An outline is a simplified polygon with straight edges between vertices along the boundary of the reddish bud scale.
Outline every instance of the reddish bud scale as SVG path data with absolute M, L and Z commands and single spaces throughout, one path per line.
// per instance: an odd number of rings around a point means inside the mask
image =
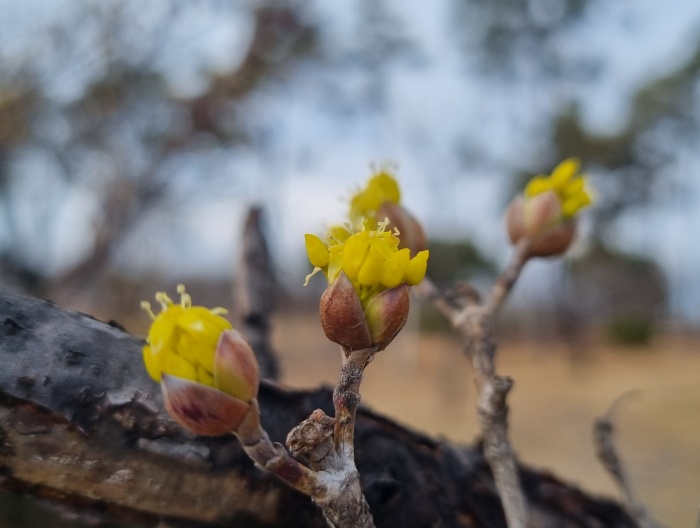
M 406 323 L 410 306 L 410 288 L 406 283 L 397 287 L 383 292 L 370 300 L 365 309 L 365 314 L 373 344 L 380 350 L 384 349 L 396 336 Z
M 517 197 L 511 202 L 506 211 L 506 226 L 510 241 L 515 245 L 522 239 L 526 237 L 530 237 L 529 257 L 545 257 L 563 254 L 570 247 L 576 232 L 576 223 L 574 219 L 562 220 L 560 210 L 553 206 L 550 197 L 547 193 L 530 198 Z M 536 200 L 526 204 L 525 200 Z M 551 195 L 555 200 L 557 196 Z
M 235 330 L 230 330 L 222 332 L 217 345 L 214 363 L 214 375 L 216 388 L 236 398 L 247 402 L 256 397 L 259 384 L 259 368 L 255 354 L 242 333 Z
M 234 430 L 241 424 L 250 408 L 249 404 L 228 395 L 214 388 L 195 382 L 164 374 L 162 378 L 162 387 L 164 403 L 169 414 L 184 427 L 198 435 L 215 436 L 221 435 Z
M 325 290 L 320 302 L 320 315 L 322 327 L 328 339 L 350 350 L 364 349 L 373 346 L 380 350 L 385 349 L 407 322 L 410 304 L 410 286 L 405 284 L 386 290 L 371 298 L 364 309 L 355 289 L 345 273 L 341 272 L 337 279 Z
M 320 300 L 320 317 L 323 330 L 328 339 L 350 349 L 364 349 L 370 347 L 372 343 L 368 326 L 360 300 L 355 289 L 345 273 L 341 272 L 334 282 L 327 287 Z

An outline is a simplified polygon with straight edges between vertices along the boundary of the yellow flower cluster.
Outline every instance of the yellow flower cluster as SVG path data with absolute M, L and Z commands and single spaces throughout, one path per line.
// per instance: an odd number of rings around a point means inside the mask
M 153 320 L 147 336 L 147 344 L 143 349 L 145 365 L 150 376 L 159 383 L 162 375 L 166 374 L 198 382 L 211 387 L 216 387 L 214 376 L 214 362 L 217 343 L 222 333 L 232 328 L 231 323 L 221 316 L 227 312 L 222 308 L 209 309 L 201 306 L 192 306 L 191 297 L 186 293 L 183 285 L 178 285 L 178 292 L 181 296 L 180 304 L 175 304 L 165 292 L 158 292 L 155 296 L 162 309 L 157 316 L 151 311 L 150 303 L 145 301 L 140 304 L 150 315 Z
M 354 234 L 346 227 L 334 227 L 325 241 L 313 234 L 305 234 L 305 242 L 309 259 L 315 267 L 314 272 L 307 277 L 307 284 L 310 277 L 319 271 L 323 271 L 329 283 L 333 283 L 342 270 L 354 286 L 363 305 L 372 297 L 380 292 L 403 284 L 416 285 L 424 278 L 429 254 L 427 250 L 421 251 L 411 259 L 409 248 L 398 249 L 399 242 L 398 233 L 387 230 L 387 222 L 380 222 L 376 230 L 364 229 Z
M 525 189 L 525 197 L 532 197 L 550 191 L 555 193 L 561 204 L 561 213 L 564 218 L 573 218 L 578 211 L 591 203 L 591 197 L 585 188 L 586 178 L 579 173 L 580 163 L 577 158 L 569 158 L 558 164 L 549 176 L 539 175 L 530 180 Z
M 382 204 L 387 203 L 399 204 L 401 196 L 398 184 L 392 175 L 386 167 L 383 167 L 373 175 L 364 189 L 356 193 L 351 199 L 349 216 L 351 221 L 354 226 L 362 226 L 367 220 L 371 224 L 377 223 L 376 213 Z

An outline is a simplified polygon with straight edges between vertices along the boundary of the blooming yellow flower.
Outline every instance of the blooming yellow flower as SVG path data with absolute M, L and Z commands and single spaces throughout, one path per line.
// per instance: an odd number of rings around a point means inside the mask
M 363 306 L 374 296 L 383 291 L 403 284 L 416 285 L 425 277 L 429 252 L 424 249 L 411 259 L 409 248 L 399 249 L 399 232 L 387 230 L 388 221 L 378 223 L 376 230 L 363 227 L 361 231 L 353 233 L 349 227 L 334 227 L 324 240 L 315 235 L 309 234 L 305 235 L 305 242 L 309 259 L 316 269 L 307 277 L 307 283 L 311 276 L 320 271 L 324 272 L 330 285 L 334 282 L 342 270 L 357 292 Z
M 350 210 L 349 214 L 352 224 L 358 227 L 364 224 L 367 219 L 372 226 L 378 220 L 376 216 L 378 210 L 382 204 L 387 203 L 399 204 L 401 197 L 399 186 L 394 177 L 390 172 L 388 167 L 381 167 L 369 180 L 366 187 L 355 194 L 350 201 Z
M 221 316 L 227 312 L 222 308 L 209 309 L 201 306 L 192 306 L 191 296 L 186 293 L 183 285 L 178 285 L 178 293 L 182 296 L 179 304 L 174 303 L 165 292 L 158 292 L 155 296 L 162 309 L 158 316 L 153 313 L 148 302 L 142 302 L 142 307 L 147 310 L 153 320 L 147 336 L 147 343 L 143 350 L 144 360 L 149 375 L 159 383 L 163 374 L 198 382 L 211 387 L 215 387 L 214 374 L 215 353 L 218 341 L 224 331 L 232 329 L 231 323 Z
M 378 350 L 385 349 L 406 323 L 410 305 L 410 286 L 419 284 L 425 277 L 429 253 L 425 248 L 425 237 L 421 226 L 400 204 L 400 189 L 394 178 L 384 166 L 371 177 L 366 187 L 355 194 L 350 200 L 349 223 L 331 228 L 325 239 L 312 234 L 305 235 L 306 252 L 315 270 L 306 277 L 306 285 L 313 275 L 323 271 L 329 284 L 320 300 L 320 320 L 324 332 L 329 339 L 347 349 L 364 349 L 371 346 Z M 404 232 L 401 241 L 399 227 Z M 385 219 L 378 223 L 378 217 Z
M 580 161 L 576 158 L 568 158 L 557 165 L 549 176 L 543 175 L 536 176 L 529 181 L 525 189 L 525 197 L 530 198 L 551 191 L 555 193 L 561 205 L 561 213 L 564 219 L 574 218 L 578 211 L 591 203 L 591 197 L 585 188 L 586 180 L 585 176 L 579 173 Z
M 254 352 L 241 333 L 233 329 L 230 323 L 220 315 L 227 312 L 220 308 L 209 309 L 199 306 L 192 306 L 191 297 L 186 293 L 183 285 L 179 285 L 180 303 L 176 304 L 163 292 L 156 293 L 156 300 L 161 304 L 162 310 L 156 317 L 147 301 L 141 304 L 153 320 L 143 351 L 145 365 L 150 376 L 161 384 L 164 405 L 171 417 L 181 425 L 195 434 L 214 436 L 237 430 L 251 410 L 259 388 L 259 368 Z

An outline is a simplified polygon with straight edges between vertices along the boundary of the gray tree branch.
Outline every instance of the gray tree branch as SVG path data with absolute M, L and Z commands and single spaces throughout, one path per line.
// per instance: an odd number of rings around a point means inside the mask
M 171 526 L 208 527 L 239 526 L 277 528 L 326 527 L 325 518 L 308 497 L 292 489 L 270 473 L 256 468 L 233 436 L 215 438 L 193 437 L 170 420 L 163 409 L 159 387 L 146 375 L 141 358 L 142 338 L 78 313 L 66 311 L 53 304 L 0 288 L 0 487 L 46 497 L 65 505 L 111 518 L 118 517 L 156 526 L 161 520 Z M 377 527 L 505 527 L 505 520 L 488 466 L 480 450 L 437 442 L 359 407 L 355 427 L 355 458 L 363 489 Z M 628 528 L 635 525 L 617 504 L 591 497 L 556 478 L 519 467 L 530 509 L 531 526 L 597 526 Z M 288 431 L 318 409 L 333 415 L 332 390 L 290 391 L 263 382 L 259 394 L 263 425 L 273 442 L 283 441 Z
M 639 528 L 662 528 L 662 525 L 657 522 L 634 492 L 615 444 L 614 433 L 613 414 L 617 407 L 630 392 L 619 397 L 614 401 L 606 415 L 596 420 L 593 433 L 597 457 L 620 490 L 625 507 L 631 516 L 636 522 Z
M 432 302 L 462 336 L 466 352 L 472 363 L 478 396 L 477 409 L 479 422 L 483 438 L 484 454 L 489 463 L 503 506 L 509 528 L 525 528 L 530 525 L 526 497 L 522 490 L 516 459 L 508 438 L 508 409 L 506 400 L 513 383 L 512 379 L 498 375 L 495 369 L 495 359 L 496 345 L 493 339 L 493 320 L 518 278 L 526 262 L 530 241 L 526 239 L 515 246 L 512 260 L 497 279 L 484 302 L 480 302 L 478 292 L 464 285 L 449 298 L 441 294 L 427 278 L 418 287 L 423 296 Z

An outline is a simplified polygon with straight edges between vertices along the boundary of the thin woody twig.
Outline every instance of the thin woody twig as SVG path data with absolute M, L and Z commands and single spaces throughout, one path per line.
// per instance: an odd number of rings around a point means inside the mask
M 365 367 L 371 361 L 376 351 L 373 347 L 362 350 L 353 350 L 343 349 L 342 366 L 339 382 L 334 391 L 333 398 L 336 415 L 334 436 L 335 448 L 339 456 L 354 458 L 354 430 L 355 416 L 360 400 L 359 389 Z
M 594 426 L 594 443 L 597 456 L 606 470 L 618 486 L 620 490 L 625 508 L 640 528 L 662 528 L 661 524 L 656 521 L 633 491 L 631 484 L 617 450 L 614 439 L 613 414 L 624 399 L 636 391 L 630 391 L 619 396 L 612 404 L 606 415 L 596 420 Z
M 321 500 L 325 498 L 327 491 L 326 487 L 320 481 L 316 472 L 308 468 L 290 456 L 284 447 L 279 444 L 272 443 L 266 431 L 260 425 L 260 414 L 257 400 L 253 400 L 250 411 L 241 425 L 235 433 L 242 445 L 247 455 L 261 467 L 271 472 L 293 487 L 317 500 Z
M 248 455 L 260 466 L 271 472 L 295 488 L 310 496 L 319 507 L 331 528 L 374 528 L 372 516 L 362 490 L 354 458 L 354 426 L 356 413 L 360 400 L 359 388 L 364 369 L 376 352 L 375 347 L 362 350 L 343 349 L 343 363 L 339 382 L 334 392 L 335 418 L 331 418 L 318 409 L 307 419 L 289 433 L 287 443 L 294 454 L 302 456 L 309 461 L 310 467 L 304 465 L 291 456 L 283 446 L 272 442 L 260 423 L 257 401 L 252 402 L 251 409 L 242 425 L 237 429 L 236 434 Z
M 339 382 L 334 391 L 333 397 L 336 418 L 327 417 L 321 410 L 317 410 L 306 420 L 292 430 L 287 439 L 287 443 L 293 453 L 304 457 L 310 464 L 323 488 L 323 497 L 314 497 L 330 526 L 334 528 L 374 528 L 374 521 L 363 493 L 354 459 L 354 429 L 356 412 L 360 401 L 359 389 L 364 369 L 376 352 L 375 348 L 353 350 L 342 348 L 343 360 Z
M 478 395 L 477 407 L 479 422 L 483 437 L 484 454 L 492 470 L 495 483 L 500 495 L 508 526 L 512 528 L 525 528 L 527 524 L 527 506 L 518 475 L 517 464 L 508 438 L 507 409 L 506 398 L 513 384 L 512 379 L 497 375 L 494 362 L 496 345 L 493 339 L 493 320 L 518 278 L 528 257 L 529 241 L 524 240 L 516 245 L 512 260 L 496 281 L 484 302 L 479 304 L 477 296 L 466 290 L 461 301 L 447 298 L 429 281 L 425 280 L 418 287 L 421 294 L 433 303 L 463 337 L 467 354 L 472 362 Z

